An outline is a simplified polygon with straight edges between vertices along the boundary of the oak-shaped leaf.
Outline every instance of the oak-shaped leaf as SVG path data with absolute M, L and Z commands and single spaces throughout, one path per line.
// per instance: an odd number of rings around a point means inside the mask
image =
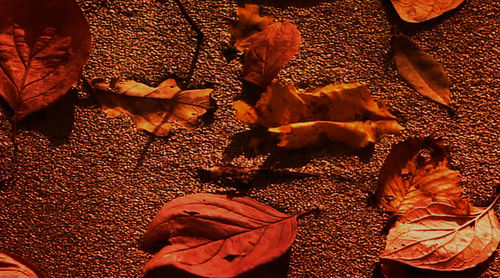
M 459 198 L 461 193 L 460 178 L 459 172 L 449 168 L 449 163 L 448 154 L 441 140 L 430 137 L 423 138 L 411 138 L 394 146 L 381 169 L 378 188 L 375 194 L 376 203 L 388 211 L 401 215 L 411 208 L 417 203 L 424 199 L 440 196 L 455 199 Z
M 259 10 L 259 6 L 254 4 L 246 4 L 242 7 L 238 7 L 237 11 L 238 15 L 238 20 L 230 23 L 230 32 L 232 36 L 232 40 L 234 47 L 240 51 L 244 51 L 250 46 L 253 36 L 257 33 L 261 31 L 267 26 L 271 24 L 275 19 L 271 16 L 260 16 Z
M 423 51 L 419 46 L 410 40 L 407 36 L 401 35 L 395 35 L 392 40 L 393 59 L 399 73 L 408 84 L 419 93 L 438 103 L 448 106 L 451 104 L 450 91 L 450 84 L 448 78 L 442 65 L 431 56 Z
M 145 233 L 142 247 L 146 250 L 153 250 L 160 245 L 164 247 L 146 264 L 144 269 L 145 273 L 161 267 L 174 267 L 202 277 L 234 277 L 276 259 L 285 253 L 294 241 L 297 229 L 297 215 L 290 215 L 278 212 L 272 208 L 247 197 L 237 197 L 229 198 L 224 195 L 207 194 L 199 193 L 178 198 L 166 204 L 155 217 Z
M 419 268 L 443 271 L 459 271 L 471 268 L 484 261 L 495 251 L 500 241 L 500 224 L 495 215 L 493 207 L 499 196 L 486 208 L 475 207 L 469 204 L 468 200 L 462 199 L 452 199 L 444 197 L 428 198 L 413 205 L 391 229 L 387 238 L 385 251 L 381 254 L 381 258 L 396 261 Z
M 101 79 L 95 79 L 91 84 L 94 89 L 98 100 L 106 114 L 113 116 L 127 115 L 132 119 L 138 128 L 145 130 L 159 136 L 167 136 L 174 126 L 181 126 L 189 128 L 195 128 L 200 122 L 200 117 L 206 113 L 215 109 L 215 105 L 211 96 L 213 89 L 181 90 L 174 79 L 169 79 L 165 80 L 157 87 L 151 87 L 144 84 L 129 80 L 127 81 L 120 81 L 113 79 L 109 84 Z
M 18 260 L 7 254 L 0 251 L 0 277 L 5 278 L 39 278 L 40 276 L 36 274 L 36 272 Z
M 300 33 L 294 24 L 287 22 L 276 22 L 264 28 L 265 29 L 252 37 L 250 45 L 245 52 L 243 66 L 243 79 L 259 86 L 262 88 L 266 88 L 276 76 L 284 65 L 288 63 L 299 49 L 300 45 Z
M 280 141 L 278 146 L 290 149 L 300 148 L 318 143 L 324 138 L 332 141 L 345 143 L 355 149 L 362 148 L 379 140 L 382 135 L 398 133 L 402 128 L 383 104 L 373 100 L 366 86 L 357 83 L 349 84 L 329 85 L 315 89 L 309 92 L 301 92 L 292 85 L 282 86 L 274 82 L 253 107 L 242 101 L 238 101 L 234 103 L 237 119 L 250 123 L 267 127 L 269 132 L 277 135 Z
M 89 56 L 90 46 L 90 36 L 89 27 L 80 9 L 74 0 L 49 0 L 43 1 L 33 0 L 17 1 L 2 1 L 0 12 L 0 95 L 14 111 L 13 120 L 17 123 L 29 114 L 39 110 L 53 103 L 78 82 L 82 68 Z
M 439 16 L 446 12 L 456 8 L 465 0 L 391 0 L 392 4 L 399 15 L 403 20 L 411 23 L 417 23 L 421 22 L 426 21 Z

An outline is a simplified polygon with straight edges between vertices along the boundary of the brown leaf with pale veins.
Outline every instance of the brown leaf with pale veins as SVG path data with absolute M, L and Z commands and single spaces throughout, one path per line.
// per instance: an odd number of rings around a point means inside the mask
M 441 64 L 436 61 L 433 57 L 426 53 L 407 37 L 403 35 L 393 36 L 392 43 L 393 58 L 399 73 L 408 84 L 419 93 L 438 103 L 448 106 L 451 104 L 450 91 L 450 86 L 448 78 Z
M 297 215 L 290 215 L 278 212 L 272 208 L 247 197 L 237 197 L 229 198 L 225 195 L 203 194 L 195 194 L 178 198 L 166 204 L 160 211 L 149 226 L 144 236 L 143 249 L 150 250 L 160 245 L 164 247 L 145 265 L 144 271 L 148 272 L 161 267 L 174 267 L 202 277 L 233 277 L 246 272 L 260 265 L 270 262 L 279 257 L 287 251 L 293 242 L 297 229 Z
M 0 252 L 0 277 L 5 278 L 38 278 L 39 276 L 30 268 L 19 261 L 8 255 L 4 253 Z
M 89 56 L 90 46 L 90 37 L 89 26 L 77 4 L 71 0 L 49 0 L 43 1 L 33 0 L 2 1 L 0 12 L 0 95 L 10 106 L 14 110 L 13 121 L 18 122 L 29 114 L 39 110 L 53 103 L 78 82 L 82 68 Z
M 497 247 L 500 240 L 500 224 L 495 215 L 493 207 L 500 195 L 499 194 L 488 208 L 480 208 L 471 206 L 467 200 L 459 199 L 454 200 L 442 197 L 428 198 L 417 203 L 405 213 L 403 217 L 390 231 L 388 236 L 385 250 L 380 258 L 401 262 L 419 268 L 446 271 L 459 271 L 473 267 L 489 258 Z
M 299 31 L 294 24 L 287 22 L 278 22 L 268 26 L 262 31 L 253 36 L 249 48 L 245 51 L 243 69 L 243 79 L 264 88 L 274 79 L 284 65 L 288 63 L 299 49 L 301 40 Z
M 212 89 L 185 90 L 181 90 L 174 79 L 168 79 L 163 82 L 157 87 L 150 87 L 144 84 L 133 81 L 122 81 L 114 80 L 109 84 L 98 78 L 92 82 L 98 100 L 107 114 L 114 117 L 122 115 L 126 115 L 130 117 L 138 127 L 159 136 L 167 136 L 173 127 L 173 126 L 178 125 L 189 128 L 195 128 L 200 122 L 200 117 L 210 110 L 215 110 L 215 104 L 211 97 Z
M 456 8 L 465 0 L 391 0 L 394 7 L 401 18 L 405 21 L 413 23 L 417 23 L 421 22 L 426 21 L 439 16 L 446 12 Z
M 448 155 L 441 140 L 434 139 L 430 137 L 424 138 L 412 138 L 393 147 L 382 168 L 379 179 L 379 186 L 375 195 L 377 204 L 391 212 L 402 215 L 416 203 L 431 197 L 440 196 L 455 199 L 459 197 L 461 193 L 460 178 L 458 171 L 451 170 L 449 167 Z
M 367 88 L 363 85 L 357 83 L 351 84 L 329 85 L 307 92 L 301 92 L 291 85 L 283 86 L 273 83 L 253 108 L 241 100 L 234 103 L 237 119 L 250 123 L 268 127 L 270 132 L 277 134 L 280 139 L 279 146 L 290 149 L 300 148 L 317 143 L 325 137 L 331 141 L 346 143 L 356 150 L 379 140 L 382 135 L 398 133 L 402 128 L 396 121 L 394 117 L 383 104 L 373 100 Z
M 242 7 L 238 7 L 237 14 L 238 12 L 238 21 L 230 22 L 230 31 L 235 48 L 241 51 L 245 50 L 250 46 L 252 38 L 255 34 L 263 30 L 267 26 L 271 24 L 275 19 L 271 16 L 260 16 L 259 11 L 259 6 L 254 4 L 246 4 Z

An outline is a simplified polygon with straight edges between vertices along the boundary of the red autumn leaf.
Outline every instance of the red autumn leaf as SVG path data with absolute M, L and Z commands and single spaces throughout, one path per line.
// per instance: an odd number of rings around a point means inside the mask
M 233 277 L 246 272 L 260 265 L 270 262 L 284 254 L 295 238 L 297 227 L 297 215 L 289 215 L 281 213 L 248 197 L 235 197 L 230 199 L 224 195 L 204 194 L 195 194 L 178 198 L 166 204 L 150 224 L 144 236 L 143 249 L 150 250 L 168 241 L 169 245 L 165 245 L 146 265 L 144 271 L 148 272 L 158 268 L 168 266 L 183 270 L 202 277 Z
M 278 22 L 268 26 L 262 31 L 253 36 L 249 48 L 245 51 L 243 71 L 243 79 L 264 88 L 273 80 L 284 65 L 289 62 L 300 47 L 300 33 L 294 24 L 287 22 Z
M 4 253 L 0 252 L 0 277 L 5 278 L 38 278 L 39 276 L 32 270 L 27 266 L 10 256 Z
M 89 26 L 77 4 L 71 0 L 48 0 L 44 1 L 32 0 L 14 0 L 10 1 L 2 1 L 0 12 L 0 95 L 10 105 L 14 112 L 13 120 L 17 122 L 29 114 L 48 106 L 63 95 L 78 82 L 82 68 L 89 56 L 90 44 L 90 37 Z

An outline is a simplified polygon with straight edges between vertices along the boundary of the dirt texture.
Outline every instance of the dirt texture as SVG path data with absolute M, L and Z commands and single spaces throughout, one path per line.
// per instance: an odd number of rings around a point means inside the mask
M 143 265 L 153 256 L 137 248 L 147 226 L 163 205 L 176 197 L 195 192 L 218 192 L 232 189 L 218 184 L 201 182 L 194 171 L 197 167 L 229 162 L 241 166 L 259 165 L 291 168 L 316 175 L 299 179 L 260 179 L 246 194 L 282 212 L 295 213 L 319 205 L 323 212 L 318 216 L 310 215 L 299 221 L 299 232 L 290 252 L 288 277 L 377 277 L 377 264 L 385 243 L 384 228 L 390 215 L 368 205 L 369 194 L 375 190 L 380 168 L 392 145 L 409 137 L 435 134 L 445 139 L 450 147 L 452 166 L 463 175 L 464 196 L 471 198 L 473 204 L 485 206 L 495 197 L 495 187 L 500 183 L 499 162 L 500 84 L 499 1 L 468 0 L 457 9 L 427 23 L 412 25 L 401 22 L 388 0 L 317 1 L 248 1 L 263 5 L 263 12 L 296 24 L 301 33 L 302 43 L 299 52 L 279 75 L 280 82 L 292 82 L 305 89 L 332 83 L 359 82 L 366 84 L 376 100 L 383 101 L 406 129 L 399 135 L 386 137 L 372 149 L 354 153 L 335 143 L 320 149 L 285 152 L 277 151 L 252 156 L 245 153 L 244 143 L 248 126 L 235 120 L 231 104 L 242 92 L 240 56 L 231 57 L 226 50 L 229 44 L 228 22 L 236 17 L 237 2 L 220 0 L 206 1 L 181 1 L 204 35 L 196 53 L 198 39 L 175 1 L 125 1 L 79 0 L 91 26 L 93 50 L 83 75 L 89 79 L 119 77 L 138 81 L 155 86 L 168 77 L 178 76 L 184 88 L 213 88 L 218 107 L 212 122 L 193 130 L 179 130 L 162 139 L 137 130 L 127 117 L 110 118 L 102 112 L 89 89 L 82 84 L 51 107 L 26 119 L 17 134 L 18 150 L 15 183 L 7 181 L 13 160 L 13 146 L 11 138 L 10 109 L 2 101 L 0 108 L 0 247 L 27 258 L 49 277 L 141 277 Z M 444 65 L 451 82 L 453 112 L 423 97 L 410 88 L 399 76 L 391 59 L 390 42 L 392 30 L 401 30 Z M 500 257 L 495 253 L 480 277 L 499 277 Z

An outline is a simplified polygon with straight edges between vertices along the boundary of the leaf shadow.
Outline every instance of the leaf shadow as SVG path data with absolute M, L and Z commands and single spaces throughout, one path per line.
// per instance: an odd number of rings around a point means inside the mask
M 285 278 L 288 276 L 290 256 L 290 248 L 286 253 L 274 260 L 268 263 L 259 266 L 243 274 L 236 276 L 236 278 L 253 278 L 257 277 L 262 278 Z M 194 275 L 182 270 L 172 267 L 168 266 L 155 269 L 146 273 L 143 277 L 146 278 L 162 278 L 166 277 L 187 278 L 198 278 L 201 276 Z
M 241 0 L 237 1 L 239 5 L 247 4 L 255 4 L 276 7 L 281 8 L 285 8 L 290 6 L 295 7 L 312 7 L 324 2 L 328 2 L 328 0 Z

